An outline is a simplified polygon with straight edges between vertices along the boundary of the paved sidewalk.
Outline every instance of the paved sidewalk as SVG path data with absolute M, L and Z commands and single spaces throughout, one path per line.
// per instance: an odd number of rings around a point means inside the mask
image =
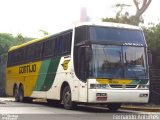
M 139 111 L 154 112 L 160 112 L 160 105 L 148 104 L 126 104 L 122 105 L 121 109 L 126 110 L 132 110 Z M 5 101 L 13 101 L 16 99 L 12 97 L 0 97 L 0 104 L 5 104 Z
M 0 102 L 9 101 L 14 101 L 16 99 L 12 97 L 0 97 Z
M 122 105 L 121 109 L 130 110 L 142 111 L 151 112 L 160 112 L 160 105 L 148 104 L 130 104 L 128 105 Z
M 15 101 L 15 98 L 11 97 L 0 97 L 0 104 L 5 104 L 5 101 Z

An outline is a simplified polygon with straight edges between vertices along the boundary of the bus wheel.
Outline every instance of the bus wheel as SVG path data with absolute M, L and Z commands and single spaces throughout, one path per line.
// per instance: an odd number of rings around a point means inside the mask
M 24 93 L 23 86 L 20 86 L 19 91 L 19 101 L 22 102 L 24 101 Z
M 19 87 L 15 86 L 13 92 L 13 96 L 15 97 L 15 101 L 18 102 L 19 102 L 19 93 L 18 88 Z
M 62 98 L 62 100 L 64 108 L 70 110 L 68 109 L 73 109 L 75 107 L 75 103 L 72 102 L 71 97 L 71 91 L 69 86 L 66 86 L 63 91 Z
M 108 110 L 115 111 L 116 111 L 121 107 L 121 103 L 110 103 L 112 104 L 108 104 L 107 107 L 110 109 Z

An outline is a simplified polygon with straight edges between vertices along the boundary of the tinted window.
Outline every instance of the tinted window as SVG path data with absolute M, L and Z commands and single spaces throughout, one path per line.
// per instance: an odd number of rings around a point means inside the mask
M 57 55 L 63 55 L 71 51 L 71 47 L 72 37 L 72 33 L 70 32 L 68 33 L 62 34 L 62 35 L 57 37 L 55 41 L 56 42 L 55 45 L 56 45 L 55 50 L 55 55 L 59 56 Z
M 22 64 L 29 62 L 34 62 L 47 57 L 47 58 L 50 57 L 59 56 L 70 53 L 71 51 L 72 33 L 71 31 L 66 31 L 68 32 L 61 33 L 46 39 L 46 40 L 31 44 L 31 45 L 26 46 L 22 48 L 20 48 L 8 53 L 8 66 Z
M 13 52 L 9 52 L 8 55 L 8 65 L 12 65 L 14 62 L 14 57 Z
M 34 58 L 34 46 L 32 45 L 33 46 L 28 46 L 26 49 L 26 60 L 30 60 Z
M 124 60 L 125 76 L 129 78 L 140 78 L 144 79 L 146 76 L 147 78 L 146 73 L 147 73 L 146 70 L 146 64 L 145 57 L 144 48 L 142 47 L 128 47 L 124 46 L 123 49 Z
M 24 61 L 24 49 L 22 48 L 23 49 L 19 49 L 16 53 L 16 60 L 17 62 L 21 62 Z
M 94 64 L 93 64 L 94 66 L 92 70 L 91 70 L 93 73 L 94 77 L 99 78 L 121 78 L 123 75 L 122 70 L 123 72 L 122 67 L 122 56 L 121 47 L 119 46 L 108 46 L 96 45 L 94 46 L 93 47 L 93 52 L 94 60 Z
M 50 56 L 54 55 L 55 41 L 53 40 L 49 40 L 45 42 L 44 45 L 44 56 L 47 56 L 45 57 Z
M 22 48 L 17 50 L 16 50 L 8 53 L 8 65 L 15 65 L 13 64 L 21 63 L 25 60 L 24 55 L 25 57 L 24 48 Z
M 113 41 L 127 43 L 134 43 L 145 44 L 145 43 L 142 31 L 138 30 L 127 29 L 117 28 L 101 27 L 90 27 L 90 36 L 91 40 L 96 41 Z
M 37 43 L 39 44 L 35 44 L 34 47 L 34 59 L 39 59 L 41 57 L 42 49 L 42 43 Z
M 83 27 L 79 27 L 75 29 L 75 44 L 80 43 L 80 42 L 88 40 L 88 35 L 89 31 L 88 33 L 88 27 L 86 26 L 81 26 Z
M 64 35 L 64 53 L 72 51 L 71 50 L 71 45 L 72 37 L 72 33 L 68 33 Z
M 63 42 L 62 36 L 58 37 L 56 39 L 56 49 L 55 53 L 57 56 L 62 54 Z

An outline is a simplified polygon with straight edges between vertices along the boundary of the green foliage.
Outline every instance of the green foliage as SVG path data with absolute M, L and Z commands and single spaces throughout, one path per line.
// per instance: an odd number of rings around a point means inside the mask
M 12 34 L 6 33 L 0 33 L 0 54 L 2 58 L 2 62 L 6 61 L 8 49 L 12 46 L 18 45 L 28 41 L 34 38 L 23 37 L 23 35 L 22 34 L 18 34 L 15 38 Z
M 139 25 L 139 23 L 143 23 L 143 18 L 139 19 L 135 17 L 137 16 L 130 16 L 129 18 L 128 13 L 124 14 L 126 15 L 121 14 L 117 14 L 115 18 L 109 18 L 107 17 L 102 19 L 103 22 L 110 22 L 121 23 L 135 25 Z
M 23 36 L 22 34 L 18 34 L 15 38 L 12 34 L 6 33 L 0 33 L 0 56 L 1 60 L 0 65 L 0 87 L 4 86 L 2 87 L 4 87 L 5 75 L 5 70 L 7 59 L 7 54 L 10 47 L 13 46 L 21 44 L 30 40 L 34 38 L 23 37 Z
M 50 35 L 48 34 L 50 33 L 44 30 L 40 29 L 39 32 L 41 32 L 43 35 L 42 36 Z
M 146 40 L 147 40 L 148 48 L 152 51 L 153 59 L 153 68 L 160 68 L 160 51 L 159 53 L 160 49 L 160 23 L 158 24 L 148 28 L 143 28 Z
M 120 10 L 115 14 L 117 15 L 113 18 L 111 18 L 105 17 L 107 18 L 102 18 L 102 21 L 105 22 L 110 22 L 121 23 L 135 25 L 139 25 L 139 23 L 143 23 L 144 22 L 142 17 L 139 18 L 139 17 L 132 15 L 131 17 L 128 12 L 125 12 L 125 14 L 122 13 L 124 7 L 131 7 L 129 5 L 119 4 L 117 4 L 116 7 L 120 7 Z
M 160 24 L 157 25 L 149 28 L 144 28 L 144 31 L 145 35 L 148 45 L 149 48 L 153 51 L 159 51 L 160 49 Z
M 0 33 L 0 54 L 6 53 L 9 47 L 14 45 L 14 40 L 15 42 L 14 38 L 15 39 L 11 34 L 5 33 Z
M 131 15 L 127 12 L 123 13 L 123 9 L 127 7 L 131 7 L 131 5 L 121 4 L 116 4 L 115 7 L 118 11 L 116 14 L 115 18 L 109 18 L 107 17 L 102 19 L 103 22 L 112 22 L 121 23 L 135 25 L 139 25 L 139 23 L 143 23 L 144 22 L 143 19 L 142 15 L 146 10 L 150 4 L 152 0 L 143 0 L 141 1 L 137 0 L 133 0 L 133 1 L 135 5 L 136 10 L 136 14 L 135 15 Z

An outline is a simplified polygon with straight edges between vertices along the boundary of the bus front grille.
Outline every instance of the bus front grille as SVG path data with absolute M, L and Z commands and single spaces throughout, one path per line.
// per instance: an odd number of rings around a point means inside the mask
M 138 86 L 136 85 L 110 85 L 111 88 L 136 88 Z

